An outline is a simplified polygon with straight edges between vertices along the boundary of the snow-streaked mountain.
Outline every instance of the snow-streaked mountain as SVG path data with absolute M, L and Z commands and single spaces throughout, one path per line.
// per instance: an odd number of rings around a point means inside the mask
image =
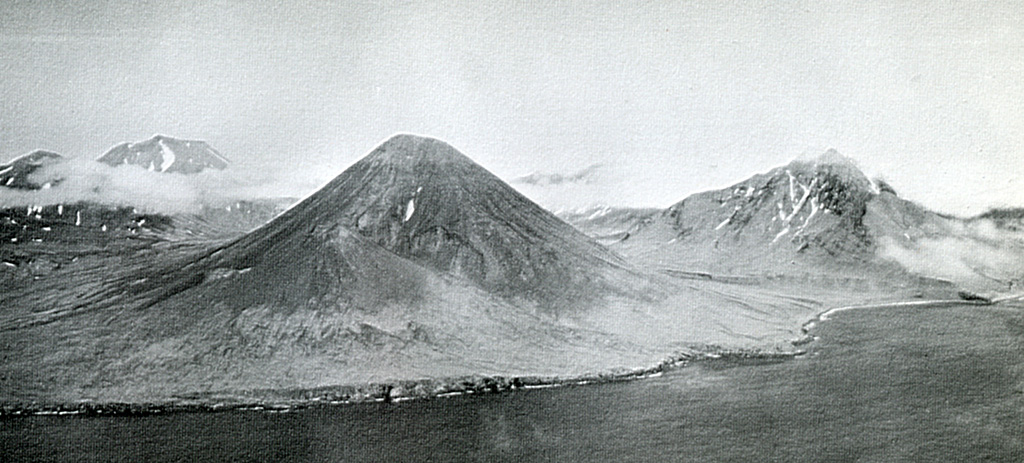
M 778 348 L 797 338 L 800 324 L 822 309 L 815 300 L 707 282 L 696 282 L 644 271 L 547 212 L 443 141 L 401 134 L 386 141 L 317 192 L 255 230 L 231 240 L 164 242 L 141 254 L 130 253 L 102 259 L 84 258 L 0 297 L 8 310 L 0 312 L 0 343 L 7 351 L 0 361 L 0 404 L 104 402 L 171 403 L 191 397 L 218 403 L 226 397 L 262 398 L 267 391 L 293 391 L 309 399 L 324 387 L 423 380 L 447 381 L 465 375 L 581 375 L 654 365 L 677 353 L 750 346 Z M 820 217 L 842 217 L 857 222 L 861 189 L 846 193 L 841 185 L 872 186 L 841 166 L 809 168 L 795 165 L 750 183 L 755 192 L 728 190 L 707 199 L 718 210 L 747 203 L 765 207 L 744 220 L 734 209 L 704 221 L 733 223 L 736 233 L 769 243 L 806 236 L 827 238 L 827 230 L 816 225 Z M 623 244 L 659 231 L 679 235 L 679 209 L 656 216 Z M 756 217 L 769 223 L 792 227 L 786 234 L 754 225 Z
M 195 140 L 184 140 L 162 135 L 155 135 L 149 139 L 139 142 L 118 144 L 96 160 L 112 166 L 128 164 L 140 166 L 150 171 L 188 174 L 197 173 L 209 168 L 218 169 L 225 169 L 228 165 L 228 160 L 206 142 Z
M 614 249 L 660 268 L 733 275 L 820 275 L 858 278 L 910 272 L 915 274 L 980 284 L 993 279 L 983 276 L 991 273 L 991 263 L 972 261 L 968 251 L 964 257 L 949 253 L 957 262 L 939 260 L 927 246 L 939 239 L 954 238 L 971 249 L 1006 248 L 1006 252 L 1017 252 L 1013 237 L 998 245 L 956 219 L 939 215 L 899 197 L 889 185 L 867 178 L 850 159 L 831 150 L 816 159 L 798 160 L 724 189 L 695 194 L 636 226 Z M 1020 270 L 1009 269 L 998 281 L 1024 277 L 1015 273 Z M 956 268 L 956 274 L 938 270 Z
M 42 167 L 66 161 L 61 155 L 50 151 L 37 150 L 14 159 L 8 163 L 0 166 L 0 186 L 16 189 L 30 190 L 48 188 L 57 184 L 61 179 L 36 179 L 31 176 Z

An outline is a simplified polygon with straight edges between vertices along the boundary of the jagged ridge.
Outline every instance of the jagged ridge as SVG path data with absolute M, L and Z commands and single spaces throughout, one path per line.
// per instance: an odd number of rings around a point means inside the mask
M 696 194 L 672 206 L 656 217 L 638 225 L 618 247 L 622 252 L 637 256 L 659 255 L 657 250 L 672 250 L 664 257 L 673 256 L 678 265 L 694 265 L 702 270 L 746 273 L 807 272 L 867 263 L 875 260 L 876 240 L 879 235 L 900 234 L 927 219 L 927 213 L 920 207 L 898 198 L 891 187 L 871 180 L 860 171 L 852 161 L 832 149 L 817 158 L 794 161 L 788 165 L 753 177 L 729 188 Z M 797 270 L 791 265 L 798 260 L 813 263 L 814 267 Z

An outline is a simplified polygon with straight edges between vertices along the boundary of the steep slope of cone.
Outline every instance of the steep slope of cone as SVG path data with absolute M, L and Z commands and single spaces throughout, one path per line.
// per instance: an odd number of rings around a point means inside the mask
M 639 224 L 616 248 L 629 255 L 660 256 L 663 264 L 674 263 L 702 271 L 734 273 L 807 273 L 866 264 L 878 264 L 876 246 L 879 236 L 900 236 L 932 226 L 941 227 L 941 218 L 912 203 L 899 199 L 891 188 L 869 180 L 850 160 L 832 150 L 813 160 L 798 160 L 725 189 L 696 194 L 672 206 L 646 223 Z
M 188 174 L 197 173 L 209 168 L 218 169 L 225 169 L 228 165 L 228 161 L 216 150 L 204 141 L 192 140 L 183 140 L 161 135 L 155 135 L 149 139 L 139 142 L 118 144 L 96 160 L 115 167 L 123 164 L 140 166 L 150 171 Z
M 262 240 L 278 241 L 293 233 L 294 224 L 315 224 L 319 227 L 338 227 L 351 229 L 368 240 L 398 255 L 434 269 L 466 278 L 488 291 L 506 297 L 529 300 L 547 308 L 578 304 L 603 296 L 603 292 L 629 292 L 633 282 L 621 259 L 532 202 L 444 142 L 410 135 L 399 135 L 390 139 L 347 170 L 317 193 L 287 212 L 278 220 L 240 241 L 238 248 L 257 247 Z
M 31 175 L 42 167 L 65 161 L 62 156 L 53 152 L 42 150 L 37 150 L 14 159 L 8 163 L 0 166 L 0 186 L 16 189 L 33 190 L 52 186 L 59 183 L 60 179 L 34 179 Z

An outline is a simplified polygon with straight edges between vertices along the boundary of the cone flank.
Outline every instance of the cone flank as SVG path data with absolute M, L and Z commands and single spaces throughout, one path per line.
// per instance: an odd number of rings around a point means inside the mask
M 621 262 L 618 257 L 531 201 L 445 142 L 432 138 L 402 134 L 390 138 L 338 176 L 320 191 L 245 239 L 242 247 L 254 249 L 283 246 L 282 242 L 297 239 L 294 231 L 312 228 L 352 231 L 363 240 L 432 270 L 461 276 L 489 292 L 508 297 L 526 297 L 544 307 L 569 306 L 589 294 L 600 295 L 617 285 L 605 280 L 604 275 Z

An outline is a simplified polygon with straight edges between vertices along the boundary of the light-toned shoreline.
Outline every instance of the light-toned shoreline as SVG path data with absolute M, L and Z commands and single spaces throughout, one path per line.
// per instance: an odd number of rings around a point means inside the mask
M 227 394 L 202 398 L 151 403 L 106 403 L 94 402 L 60 403 L 0 404 L 0 417 L 85 415 L 90 416 L 132 416 L 187 412 L 257 411 L 277 413 L 319 407 L 366 403 L 399 402 L 436 399 L 460 396 L 588 385 L 637 380 L 661 376 L 666 371 L 702 361 L 759 360 L 770 361 L 790 358 L 806 353 L 802 350 L 786 351 L 766 351 L 755 349 L 732 350 L 710 347 L 706 351 L 695 353 L 682 353 L 672 356 L 652 367 L 566 377 L 522 377 L 480 376 L 331 387 L 314 390 L 262 391 L 246 394 Z M 261 395 L 266 398 L 253 398 Z
M 693 352 L 678 353 L 650 367 L 565 377 L 551 376 L 504 377 L 500 376 L 481 376 L 388 382 L 312 389 L 251 391 L 244 393 L 229 393 L 198 398 L 145 403 L 97 402 L 88 401 L 73 403 L 0 403 L 0 417 L 85 415 L 90 416 L 123 416 L 191 412 L 256 411 L 278 413 L 317 407 L 356 404 L 438 399 L 458 396 L 577 386 L 636 380 L 661 376 L 665 371 L 683 367 L 695 362 L 730 361 L 742 359 L 771 361 L 799 357 L 807 353 L 803 349 L 769 351 L 755 348 L 731 349 L 714 346 L 706 346 Z M 852 310 L 918 307 L 989 306 L 1007 302 L 1024 300 L 1024 293 L 983 300 L 947 299 L 894 302 L 836 307 L 823 311 L 800 326 L 804 336 L 790 342 L 796 348 L 818 339 L 809 333 L 818 323 L 830 320 L 836 314 Z

